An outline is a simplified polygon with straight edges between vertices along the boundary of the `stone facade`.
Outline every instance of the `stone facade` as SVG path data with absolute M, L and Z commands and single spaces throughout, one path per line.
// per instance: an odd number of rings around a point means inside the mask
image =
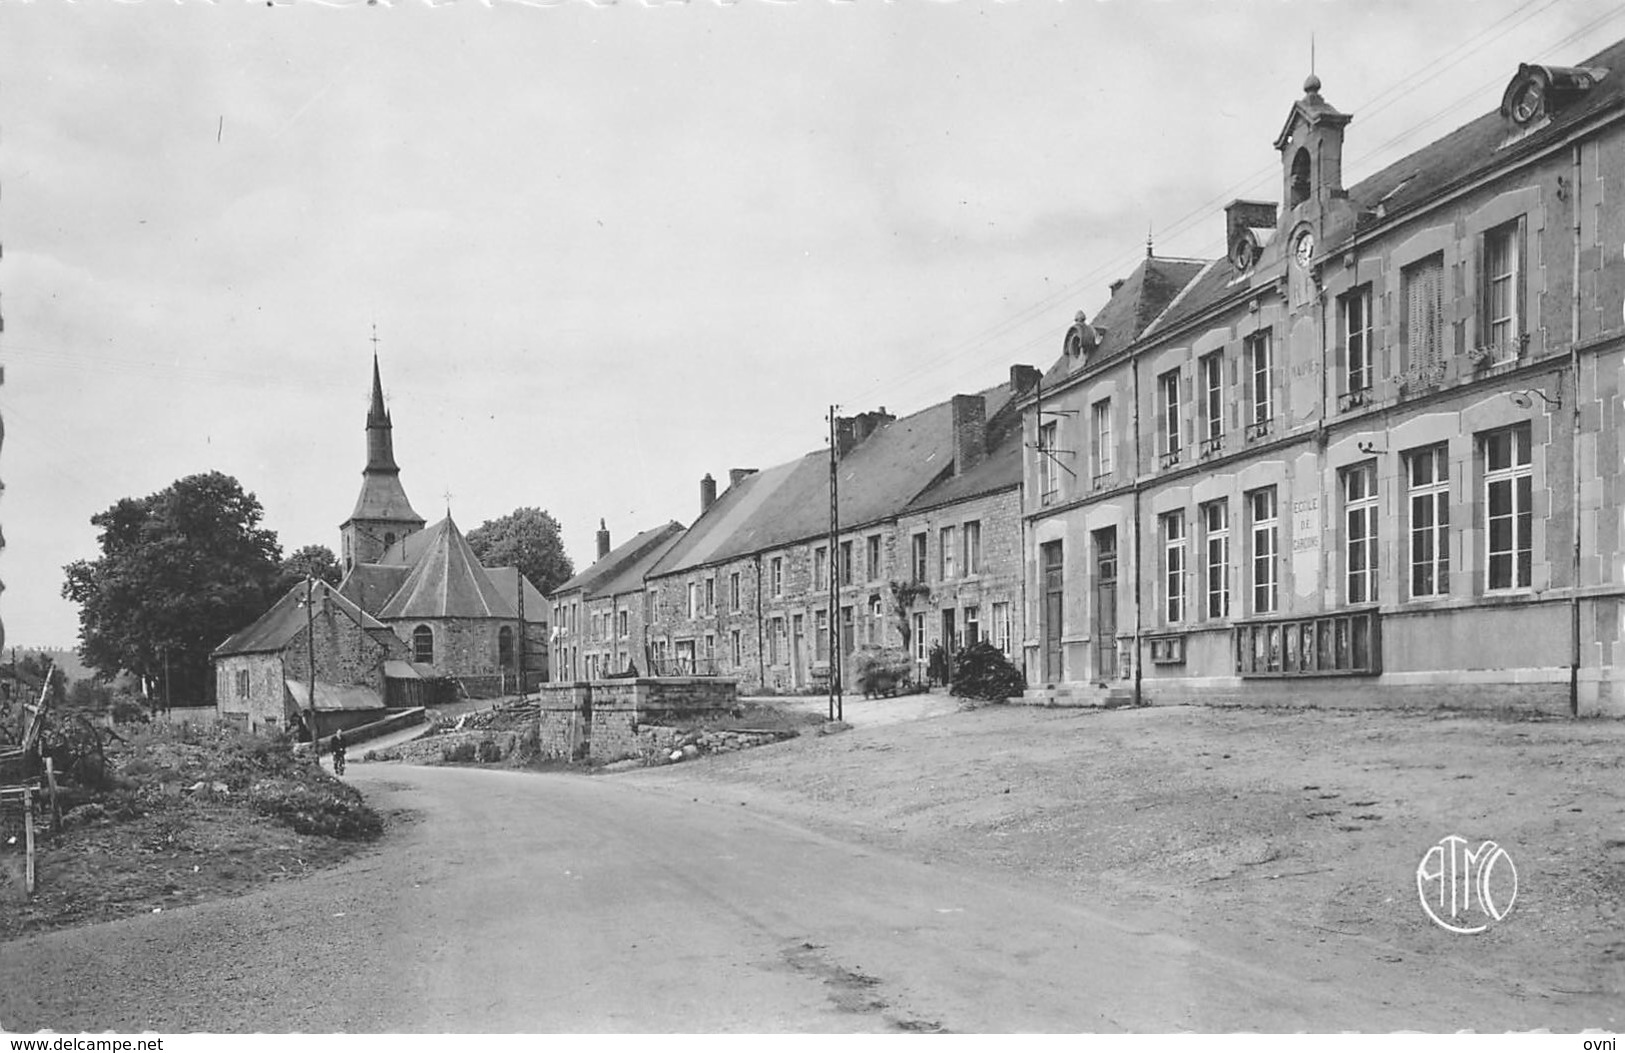
M 949 652 L 983 639 L 992 642 L 1014 661 L 1022 660 L 1023 580 L 1020 489 L 1014 488 L 904 516 L 894 532 L 900 547 L 911 555 L 923 544 L 927 572 L 922 581 L 931 591 L 911 605 L 909 654 L 918 678 L 923 680 L 930 649 L 940 644 Z M 888 602 L 889 641 L 902 644 Z M 906 567 L 908 580 L 914 581 L 913 566 Z
M 652 728 L 666 728 L 731 712 L 737 703 L 737 685 L 732 679 L 709 677 L 638 678 L 547 684 L 539 692 L 538 741 L 541 754 L 564 759 L 602 763 L 642 755 L 659 744 L 659 733 Z
M 1128 689 L 1145 702 L 1217 701 L 1504 706 L 1553 711 L 1625 713 L 1625 689 L 1614 670 L 1622 613 L 1620 410 L 1625 353 L 1625 211 L 1602 206 L 1625 193 L 1625 128 L 1618 105 L 1585 132 L 1522 126 L 1495 113 L 1347 192 L 1339 186 L 1336 160 L 1346 120 L 1319 97 L 1317 81 L 1293 110 L 1279 141 L 1287 207 L 1266 206 L 1270 229 L 1250 244 L 1231 214 L 1227 221 L 1241 251 L 1204 267 L 1152 326 L 1094 356 L 1062 361 L 1026 410 L 1027 673 L 1046 699 Z M 1419 173 L 1419 187 L 1461 185 L 1407 199 L 1398 169 Z M 1129 284 L 1142 291 L 1166 261 L 1146 261 Z M 1128 318 L 1118 287 L 1102 316 Z

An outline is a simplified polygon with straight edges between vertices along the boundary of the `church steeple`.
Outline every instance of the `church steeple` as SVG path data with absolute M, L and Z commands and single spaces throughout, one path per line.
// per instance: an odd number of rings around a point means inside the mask
M 371 399 L 366 421 L 367 461 L 363 471 L 363 484 L 351 517 L 341 524 L 342 562 L 347 572 L 357 564 L 381 562 L 397 542 L 422 529 L 426 522 L 412 508 L 399 479 L 400 469 L 393 456 L 392 422 L 384 402 L 378 358 L 374 352 Z
M 392 434 L 392 423 L 384 402 L 378 360 L 375 352 L 373 362 L 371 403 L 366 421 L 368 457 L 366 471 L 398 472 L 399 468 L 393 457 Z

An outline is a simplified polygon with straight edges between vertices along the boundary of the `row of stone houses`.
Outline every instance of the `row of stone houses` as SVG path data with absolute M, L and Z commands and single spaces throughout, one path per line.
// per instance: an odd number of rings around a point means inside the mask
M 688 530 L 673 522 L 612 552 L 602 531 L 596 563 L 552 595 L 554 635 L 556 681 L 623 673 L 635 665 L 641 673 L 722 675 L 739 679 L 742 690 L 797 691 L 825 686 L 837 640 L 849 688 L 866 651 L 909 662 L 923 679 L 931 649 L 939 644 L 950 650 L 986 638 L 1015 658 L 1021 654 L 1020 423 L 1017 399 L 1038 384 L 1038 369 L 1017 365 L 1004 385 L 952 399 L 900 419 L 883 409 L 835 420 L 839 532 L 830 546 L 830 452 L 827 448 L 766 470 L 734 469 L 722 493 L 710 475 L 700 482 L 700 516 Z
M 1625 357 L 1625 175 L 1625 41 L 1571 67 L 1521 64 L 1494 110 L 1347 189 L 1341 173 L 1347 115 L 1327 102 L 1312 75 L 1274 140 L 1282 178 L 1279 202 L 1236 200 L 1224 210 L 1225 259 L 1144 258 L 1111 292 L 1092 323 L 1080 312 L 1046 374 L 1016 366 L 1007 384 L 896 419 L 882 411 L 837 422 L 841 532 L 830 547 L 828 450 L 762 471 L 735 470 L 721 496 L 707 476 L 698 520 L 640 555 L 641 610 L 629 552 L 608 561 L 599 577 L 617 580 L 608 615 L 589 613 L 591 588 L 554 597 L 555 643 L 597 661 L 557 666 L 556 679 L 615 671 L 694 671 L 738 677 L 744 690 L 813 688 L 827 672 L 832 636 L 845 654 L 900 646 L 921 672 L 930 649 L 989 637 L 1023 666 L 1037 700 L 1086 702 L 1235 698 L 1521 705 L 1568 712 L 1625 711 L 1614 659 L 1625 617 L 1620 431 Z

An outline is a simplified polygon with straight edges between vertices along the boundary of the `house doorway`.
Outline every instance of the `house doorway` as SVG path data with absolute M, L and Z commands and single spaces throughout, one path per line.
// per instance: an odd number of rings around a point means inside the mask
M 800 613 L 792 615 L 791 660 L 792 685 L 798 689 L 805 686 L 804 663 L 805 637 L 804 616 Z
M 1117 569 L 1118 565 L 1117 536 L 1115 526 L 1094 531 L 1096 570 L 1094 586 L 1094 623 L 1093 634 L 1098 682 L 1103 684 L 1117 677 Z
M 1063 551 L 1061 540 L 1041 544 L 1040 555 L 1043 585 L 1042 596 L 1043 669 L 1044 681 L 1052 684 L 1063 680 L 1062 630 L 1064 603 Z

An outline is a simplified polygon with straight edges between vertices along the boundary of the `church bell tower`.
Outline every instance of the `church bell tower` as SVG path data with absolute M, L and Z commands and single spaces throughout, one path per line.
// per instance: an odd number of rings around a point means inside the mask
M 341 525 L 342 565 L 347 574 L 357 563 L 377 563 L 391 545 L 424 527 L 425 521 L 412 508 L 399 479 L 400 470 L 393 457 L 392 422 L 384 403 L 378 360 L 374 354 L 371 400 L 366 422 L 367 458 L 361 491 L 351 516 Z

